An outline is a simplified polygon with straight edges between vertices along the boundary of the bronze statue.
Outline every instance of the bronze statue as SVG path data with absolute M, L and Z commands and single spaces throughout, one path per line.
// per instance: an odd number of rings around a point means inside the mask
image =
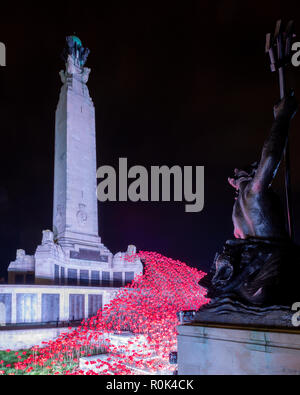
M 290 122 L 297 111 L 298 106 L 293 91 L 287 94 L 284 69 L 290 64 L 292 40 L 294 36 L 293 29 L 293 21 L 289 22 L 285 31 L 283 31 L 281 21 L 277 21 L 274 37 L 268 33 L 266 43 L 266 51 L 270 57 L 272 71 L 278 71 L 281 101 L 274 107 L 274 120 L 270 134 L 264 144 L 259 162 L 251 165 L 245 170 L 234 169 L 234 176 L 227 180 L 236 189 L 236 199 L 233 209 L 234 239 L 227 241 L 221 254 L 216 254 L 211 273 L 213 276 L 208 294 L 213 299 L 212 303 L 219 304 L 226 299 L 249 306 L 289 306 L 298 300 L 298 282 L 300 278 L 300 260 L 299 247 L 293 243 L 293 228 L 291 212 L 291 196 L 288 147 L 288 135 Z M 271 186 L 281 161 L 284 156 L 286 175 L 285 179 L 287 211 L 286 209 L 287 230 L 285 226 L 285 217 L 279 199 L 273 191 Z
M 275 119 L 269 136 L 264 144 L 261 156 L 259 163 L 252 164 L 249 169 L 239 170 L 235 168 L 234 177 L 228 179 L 229 183 L 236 189 L 237 195 L 232 214 L 234 229 L 234 237 L 244 239 L 251 237 L 274 239 L 283 239 L 288 236 L 285 227 L 284 213 L 277 197 L 272 190 L 271 185 L 280 164 L 287 141 L 290 121 L 297 111 L 297 103 L 293 93 L 282 100 L 274 108 L 274 113 Z
M 214 262 L 213 269 L 212 287 L 207 295 L 214 298 L 219 297 L 228 297 L 252 305 L 269 305 L 284 302 L 288 303 L 293 302 L 289 295 L 288 284 L 291 274 L 293 256 L 297 248 L 292 242 L 285 228 L 285 218 L 279 199 L 273 191 L 271 185 L 281 161 L 288 138 L 289 125 L 297 110 L 298 104 L 292 92 L 274 107 L 274 115 L 275 119 L 269 136 L 265 142 L 262 151 L 260 161 L 242 170 L 235 169 L 233 177 L 228 179 L 229 183 L 236 189 L 236 196 L 232 215 L 235 239 L 227 241 L 221 254 L 217 254 Z

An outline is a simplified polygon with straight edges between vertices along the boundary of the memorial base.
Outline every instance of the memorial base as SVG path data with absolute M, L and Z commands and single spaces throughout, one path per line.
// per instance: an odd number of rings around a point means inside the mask
M 241 327 L 234 325 L 210 325 L 202 323 L 192 323 L 178 326 L 178 375 L 185 375 L 296 375 L 300 375 L 300 330 L 266 329 L 261 329 Z

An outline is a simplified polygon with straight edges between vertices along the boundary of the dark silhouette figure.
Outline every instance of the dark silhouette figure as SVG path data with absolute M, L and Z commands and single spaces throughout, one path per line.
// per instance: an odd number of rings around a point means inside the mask
M 293 278 L 299 270 L 295 261 L 295 256 L 299 256 L 298 247 L 292 243 L 285 228 L 285 218 L 279 199 L 272 190 L 271 185 L 280 164 L 288 138 L 289 125 L 297 110 L 298 104 L 292 92 L 274 107 L 274 115 L 275 119 L 269 136 L 265 142 L 262 151 L 260 161 L 243 170 L 235 169 L 233 177 L 228 179 L 229 183 L 236 189 L 236 196 L 232 215 L 235 239 L 226 241 L 222 254 L 216 254 L 212 270 L 212 285 L 207 296 L 214 298 L 228 298 L 252 305 L 266 306 L 278 303 L 283 304 L 295 303 L 297 293 L 293 283 Z
M 271 185 L 281 161 L 288 137 L 289 125 L 290 121 L 297 111 L 297 102 L 292 94 L 274 107 L 274 113 L 275 119 L 269 136 L 265 142 L 259 163 L 255 163 L 251 165 L 249 170 L 241 170 L 235 169 L 235 176 L 228 179 L 229 183 L 236 189 L 237 195 L 233 210 L 234 237 L 238 238 L 245 239 L 248 237 L 277 238 L 285 238 L 287 236 L 282 208 L 277 197 L 271 189 Z

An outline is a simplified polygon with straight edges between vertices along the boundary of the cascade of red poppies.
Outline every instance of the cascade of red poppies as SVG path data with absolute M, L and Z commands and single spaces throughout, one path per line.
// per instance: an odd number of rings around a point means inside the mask
M 136 374 L 140 371 L 158 372 L 164 369 L 170 369 L 168 362 L 169 352 L 177 350 L 176 327 L 179 324 L 176 313 L 182 310 L 197 310 L 209 300 L 205 297 L 207 290 L 197 284 L 206 274 L 180 261 L 165 257 L 155 252 L 140 251 L 139 253 L 127 257 L 128 261 L 133 261 L 138 257 L 144 261 L 144 273 L 127 286 L 120 289 L 116 297 L 93 317 L 83 321 L 77 329 L 68 331 L 55 340 L 47 342 L 41 347 L 34 347 L 36 353 L 14 365 L 16 369 L 24 370 L 29 373 L 34 370 L 35 366 L 45 366 L 51 374 L 95 374 L 95 367 L 103 374 Z M 109 358 L 92 361 L 84 370 L 77 368 L 71 370 L 67 368 L 70 363 L 77 363 L 80 357 L 97 353 L 110 353 Z M 135 334 L 134 338 L 125 345 L 115 345 L 111 340 L 111 334 L 121 333 L 125 331 Z

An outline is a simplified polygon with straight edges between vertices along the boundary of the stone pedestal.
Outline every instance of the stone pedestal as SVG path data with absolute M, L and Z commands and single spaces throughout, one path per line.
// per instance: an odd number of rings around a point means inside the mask
M 280 329 L 259 329 L 234 326 L 227 326 L 207 325 L 199 323 L 181 325 L 177 327 L 178 333 L 178 371 L 179 375 L 223 375 L 227 374 L 232 375 L 300 375 L 300 331 L 290 329 L 286 330 Z

